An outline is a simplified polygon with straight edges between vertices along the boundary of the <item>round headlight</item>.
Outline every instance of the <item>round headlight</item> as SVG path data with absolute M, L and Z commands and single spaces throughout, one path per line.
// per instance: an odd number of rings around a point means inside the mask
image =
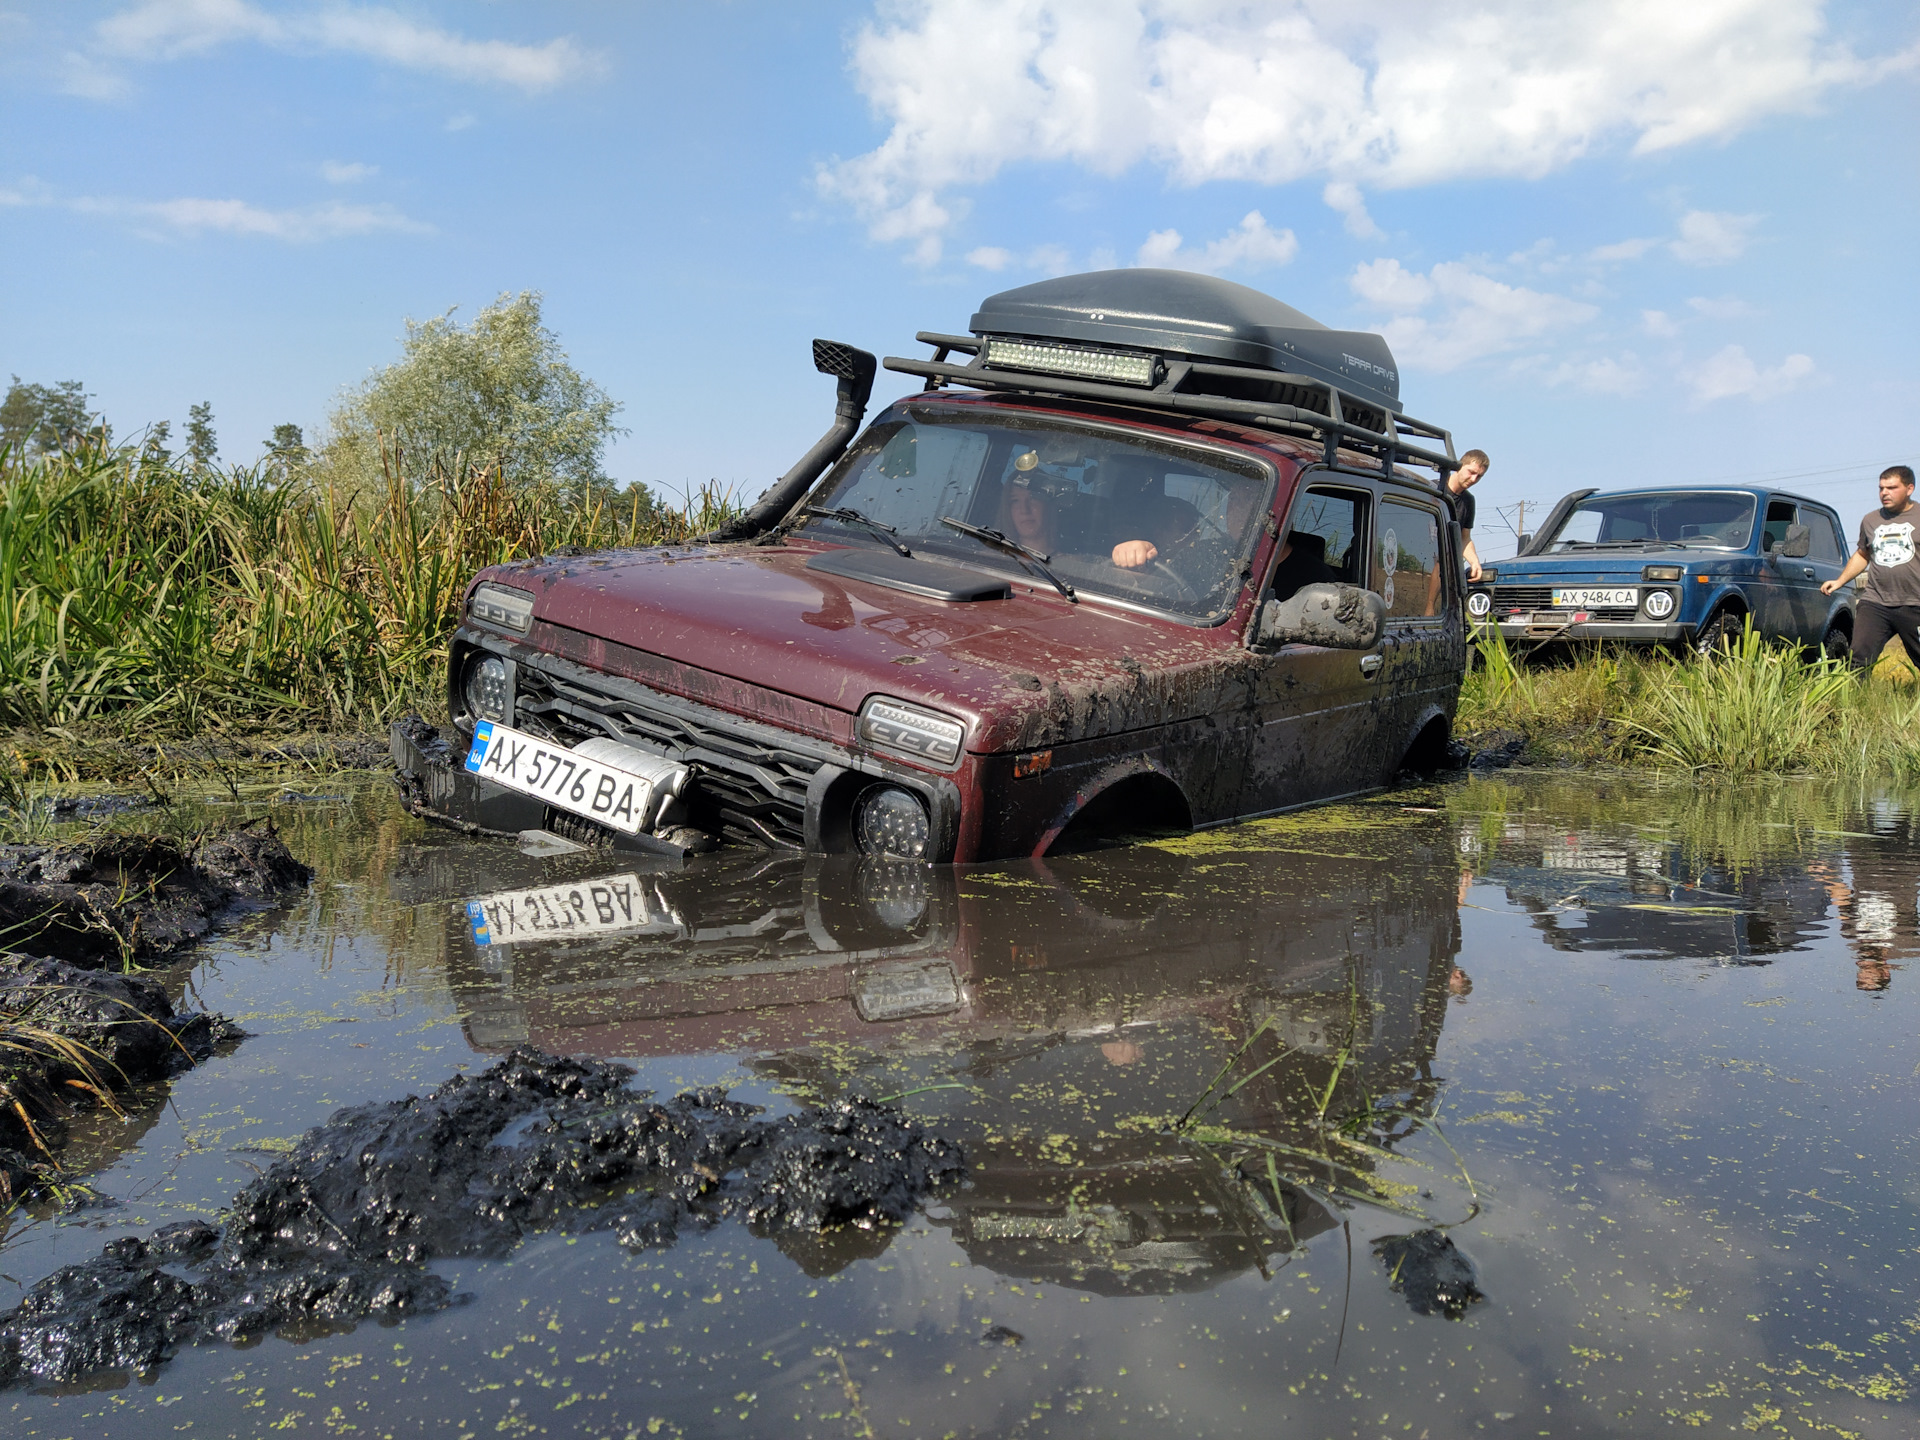
M 910 859 L 926 859 L 931 839 L 931 828 L 926 809 L 917 797 L 898 786 L 880 785 L 870 788 L 860 796 L 855 808 L 854 825 L 856 844 L 863 854 Z
M 1491 594 L 1486 591 L 1477 591 L 1470 594 L 1467 601 L 1467 611 L 1476 618 L 1483 618 L 1490 613 L 1492 606 Z
M 1644 605 L 1646 613 L 1652 618 L 1663 619 L 1671 615 L 1676 607 L 1676 598 L 1670 590 L 1653 590 L 1646 595 Z
M 888 863 L 881 861 L 862 865 L 859 881 L 860 893 L 868 908 L 881 923 L 892 929 L 905 931 L 915 928 L 926 915 L 929 902 L 930 881 L 928 867 L 918 864 Z
M 486 654 L 469 663 L 464 680 L 463 693 L 469 713 L 474 719 L 504 722 L 509 718 L 507 711 L 508 703 L 507 667 L 503 659 Z

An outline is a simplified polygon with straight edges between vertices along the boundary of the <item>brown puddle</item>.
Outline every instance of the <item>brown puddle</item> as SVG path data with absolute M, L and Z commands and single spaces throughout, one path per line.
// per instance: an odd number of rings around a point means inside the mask
M 11 1219 L 0 1304 L 115 1238 L 218 1212 L 337 1108 L 416 1095 L 524 1046 L 631 1064 L 661 1094 L 717 1083 L 776 1114 L 854 1094 L 886 1100 L 966 1147 L 970 1178 L 908 1219 L 813 1249 L 777 1244 L 728 1219 L 637 1254 L 603 1233 L 533 1234 L 505 1259 L 434 1262 L 459 1304 L 397 1322 L 187 1347 L 153 1371 L 0 1396 L 9 1434 L 479 1434 L 928 1436 L 1017 1434 L 1640 1435 L 1654 1430 L 1911 1435 L 1920 1296 L 1914 1220 L 1916 859 L 1910 806 L 1820 783 L 1706 791 L 1597 777 L 1476 779 L 1125 850 L 967 872 L 724 854 L 674 866 L 580 854 L 539 857 L 426 832 L 372 787 L 339 804 L 276 808 L 291 848 L 321 874 L 305 903 L 212 942 L 183 979 L 196 1004 L 234 1016 L 251 1034 L 239 1048 L 175 1080 L 126 1123 L 93 1116 L 68 1156 L 115 1205 Z

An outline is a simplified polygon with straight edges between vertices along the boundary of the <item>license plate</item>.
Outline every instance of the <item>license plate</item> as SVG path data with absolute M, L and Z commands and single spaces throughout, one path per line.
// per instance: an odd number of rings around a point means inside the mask
M 632 873 L 580 882 L 518 891 L 508 891 L 465 902 L 464 908 L 474 943 L 482 947 L 656 929 L 678 931 L 672 916 L 653 908 L 642 880 Z
M 638 834 L 650 809 L 652 783 L 648 778 L 577 754 L 566 748 L 489 721 L 478 724 L 464 767 L 470 772 L 504 788 L 545 800 L 548 804 L 627 834 Z
M 1610 588 L 1555 588 L 1552 592 L 1552 603 L 1555 608 L 1589 609 L 1596 608 L 1637 608 L 1639 601 L 1637 589 L 1633 587 Z
M 958 1008 L 961 1002 L 958 978 L 946 962 L 935 961 L 869 969 L 854 981 L 853 991 L 856 1013 L 865 1021 L 874 1022 L 945 1013 Z

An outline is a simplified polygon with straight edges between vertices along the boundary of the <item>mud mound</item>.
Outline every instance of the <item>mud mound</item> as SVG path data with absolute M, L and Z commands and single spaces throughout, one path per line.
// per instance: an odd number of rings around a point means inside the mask
M 15 947 L 91 968 L 164 959 L 203 939 L 220 917 L 240 905 L 286 900 L 312 877 L 308 868 L 294 859 L 269 825 L 204 838 L 188 849 L 170 838 L 148 835 L 113 835 L 82 843 L 0 845 L 0 930 Z
M 770 1121 L 717 1090 L 690 1091 L 665 1101 L 626 1088 L 629 1068 L 520 1050 L 475 1077 L 456 1076 L 425 1096 L 341 1111 L 236 1197 L 224 1230 L 196 1223 L 113 1243 L 97 1259 L 59 1271 L 36 1286 L 18 1309 L 0 1319 L 0 1384 L 73 1380 L 99 1370 L 150 1370 L 182 1344 L 205 1338 L 245 1339 L 289 1323 L 397 1316 L 443 1306 L 451 1298 L 443 1281 L 421 1267 L 440 1257 L 500 1257 L 532 1231 L 612 1231 L 621 1244 L 640 1249 L 671 1244 L 683 1225 L 710 1225 L 735 1215 L 767 1235 L 811 1244 L 840 1226 L 872 1233 L 905 1219 L 928 1193 L 965 1173 L 960 1147 L 932 1135 L 898 1112 L 857 1097 Z
M 176 1012 L 159 981 L 142 976 L 113 974 L 23 954 L 0 952 L 0 1016 L 12 1018 L 0 1056 L 0 1083 L 9 1097 L 28 1108 L 40 1141 L 52 1147 L 64 1139 L 59 1095 L 74 1096 L 67 1082 L 103 1083 L 116 1088 L 177 1074 L 240 1036 L 240 1031 L 221 1015 Z M 0 1106 L 0 1205 L 19 1197 L 32 1183 L 34 1140 L 21 1113 L 10 1104 Z M 86 1047 L 93 1055 L 91 1077 L 37 1032 L 47 1032 Z

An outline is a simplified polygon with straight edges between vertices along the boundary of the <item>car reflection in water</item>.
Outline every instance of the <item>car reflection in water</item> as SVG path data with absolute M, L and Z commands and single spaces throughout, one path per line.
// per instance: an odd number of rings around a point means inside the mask
M 1693 958 L 1726 965 L 1768 964 L 1772 956 L 1806 947 L 1828 917 L 1828 890 L 1801 860 L 1777 864 L 1687 864 L 1680 846 L 1609 833 L 1572 833 L 1550 825 L 1516 821 L 1492 843 L 1470 834 L 1461 841 L 1467 860 L 1503 886 L 1510 902 L 1530 914 L 1545 943 L 1561 951 L 1614 953 L 1639 958 Z
M 913 1093 L 909 1107 L 969 1147 L 971 1182 L 930 1211 L 979 1265 L 1110 1294 L 1200 1289 L 1247 1270 L 1269 1271 L 1311 1237 L 1340 1225 L 1346 1199 L 1400 1195 L 1377 1172 L 1430 1108 L 1442 1082 L 1431 1071 L 1459 937 L 1451 841 L 1438 823 L 1428 845 L 1388 858 L 1259 855 L 1238 870 L 1149 845 L 971 871 L 816 856 L 650 868 L 633 857 L 536 861 L 505 852 L 477 896 L 471 848 L 428 851 L 396 885 L 404 901 L 445 903 L 448 964 L 473 1048 L 494 1053 L 524 1042 L 561 1052 L 641 1059 L 711 1053 L 737 1056 L 772 1083 L 804 1095 Z M 818 1274 L 885 1247 L 886 1235 L 848 1234 L 794 1256 Z

